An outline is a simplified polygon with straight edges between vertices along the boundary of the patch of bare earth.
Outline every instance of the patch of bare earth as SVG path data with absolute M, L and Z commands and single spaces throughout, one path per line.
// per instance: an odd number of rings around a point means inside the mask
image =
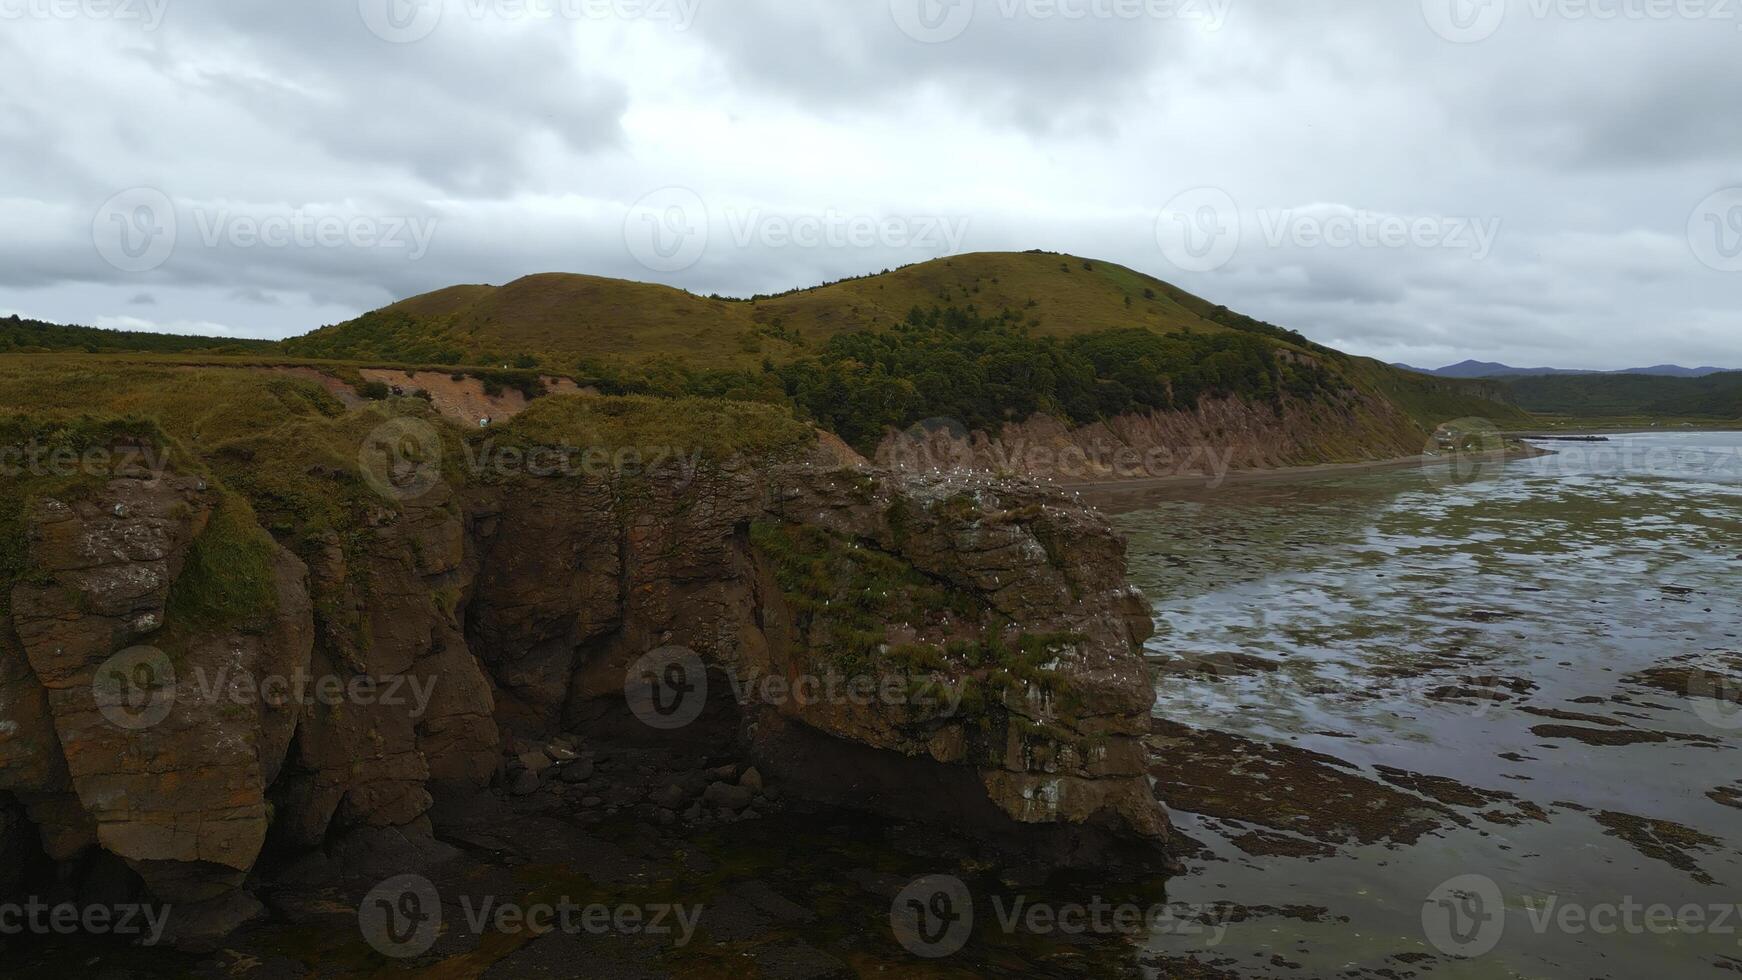
M 404 394 L 422 391 L 428 394 L 434 407 L 444 416 L 469 428 L 477 428 L 487 420 L 498 423 L 512 418 L 527 409 L 528 400 L 520 390 L 505 387 L 496 396 L 488 393 L 482 380 L 468 376 L 456 377 L 448 373 L 426 371 L 418 372 L 388 369 L 364 369 L 359 372 L 366 380 L 384 383 Z M 584 392 L 572 379 L 547 377 L 542 379 L 550 394 L 576 394 Z

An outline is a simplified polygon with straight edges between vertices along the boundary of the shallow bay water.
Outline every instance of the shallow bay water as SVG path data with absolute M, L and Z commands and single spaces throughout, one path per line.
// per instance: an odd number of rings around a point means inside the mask
M 1158 667 L 1157 785 L 1197 853 L 1167 891 L 1174 908 L 1219 926 L 1211 933 L 1159 927 L 1149 939 L 1150 973 L 1165 976 L 1186 960 L 1238 976 L 1691 977 L 1742 972 L 1742 755 L 1742 434 L 1678 432 L 1614 437 L 1610 442 L 1543 444 L 1557 454 L 1524 460 L 1109 495 L 1100 501 L 1129 539 L 1132 579 L 1152 598 L 1158 630 L 1147 651 Z

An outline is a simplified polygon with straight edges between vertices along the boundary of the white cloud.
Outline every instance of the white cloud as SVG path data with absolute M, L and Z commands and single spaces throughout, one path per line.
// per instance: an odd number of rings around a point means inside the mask
M 9 20 L 0 48 L 10 79 L 0 96 L 0 305 L 63 322 L 123 322 L 143 291 L 163 328 L 220 323 L 241 336 L 289 336 L 429 288 L 557 270 L 659 280 L 703 292 L 773 291 L 933 257 L 931 247 L 791 248 L 754 235 L 741 247 L 727 229 L 751 214 L 790 222 L 829 217 L 952 223 L 967 250 L 1050 248 L 1126 263 L 1230 306 L 1361 353 L 1614 367 L 1677 358 L 1742 365 L 1742 276 L 1708 269 L 1686 241 L 1690 211 L 1717 188 L 1742 184 L 1742 131 L 1728 102 L 1742 35 L 1733 23 L 1699 19 L 1613 23 L 1513 15 L 1490 40 L 1454 45 L 1431 31 L 1418 2 L 1235 0 L 1216 24 L 1174 16 L 1060 19 L 1018 0 L 974 0 L 973 18 L 954 40 L 928 45 L 901 32 L 890 0 L 796 4 L 749 0 L 682 5 L 687 20 L 599 18 L 600 4 L 557 3 L 581 17 L 506 18 L 482 0 L 444 0 L 440 24 L 418 42 L 395 45 L 370 32 L 354 3 L 176 0 L 156 30 L 120 20 Z M 1258 229 L 1286 214 L 1323 221 L 1364 214 L 1477 222 L 1500 231 L 1481 256 L 1442 247 L 1338 247 L 1266 240 Z M 344 241 L 273 249 L 204 238 L 199 221 L 220 210 L 255 220 L 306 214 L 431 227 L 427 256 Z M 1155 241 L 1158 210 L 1182 190 L 1217 186 L 1237 202 L 1248 236 L 1230 264 L 1202 274 L 1175 269 Z M 692 189 L 706 205 L 710 247 L 688 268 L 655 274 L 624 243 L 624 218 L 645 194 L 670 185 Z M 116 193 L 141 186 L 167 194 L 179 219 L 173 253 L 148 272 L 123 272 L 102 258 L 92 220 Z

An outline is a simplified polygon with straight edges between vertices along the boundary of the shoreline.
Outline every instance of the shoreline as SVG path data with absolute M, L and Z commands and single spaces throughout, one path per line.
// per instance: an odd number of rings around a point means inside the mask
M 1058 487 L 1083 495 L 1116 497 L 1122 494 L 1189 486 L 1212 490 L 1235 483 L 1284 482 L 1292 480 L 1383 471 L 1415 466 L 1434 467 L 1467 461 L 1509 461 L 1555 454 L 1533 446 L 1461 455 L 1456 457 L 1420 454 L 1389 459 L 1344 463 L 1313 464 L 1299 466 L 1233 470 L 1219 477 L 1212 474 L 1186 474 L 1118 480 L 1071 482 L 1058 482 Z

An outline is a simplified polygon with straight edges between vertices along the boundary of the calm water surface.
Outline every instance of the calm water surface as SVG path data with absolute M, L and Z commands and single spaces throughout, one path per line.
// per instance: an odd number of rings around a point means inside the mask
M 1508 825 L 1453 807 L 1464 816 L 1410 844 L 1342 842 L 1333 856 L 1250 854 L 1231 841 L 1253 828 L 1236 819 L 1200 817 L 1175 804 L 1176 824 L 1205 848 L 1168 896 L 1183 909 L 1219 904 L 1324 909 L 1323 916 L 1255 916 L 1228 925 L 1219 942 L 1162 929 L 1149 942 L 1154 954 L 1193 957 L 1244 976 L 1662 977 L 1735 976 L 1742 972 L 1742 798 L 1742 703 L 1742 512 L 1742 433 L 1662 433 L 1554 446 L 1560 454 L 1461 471 L 1411 468 L 1292 482 L 1183 489 L 1101 500 L 1129 538 L 1133 578 L 1152 597 L 1159 631 L 1148 650 L 1160 667 L 1158 718 L 1326 754 L 1377 785 L 1395 770 L 1446 778 L 1483 792 L 1507 792 L 1542 815 Z M 1431 922 L 1454 923 L 1449 911 L 1427 903 L 1490 881 L 1505 908 L 1466 904 L 1449 952 Z M 1710 906 L 1711 930 L 1675 927 L 1626 906 Z M 1606 933 L 1558 918 L 1567 904 L 1594 911 Z M 1699 679 L 1678 689 L 1639 677 L 1650 670 Z M 1545 725 L 1635 744 L 1596 744 Z M 1177 764 L 1245 766 L 1239 759 L 1195 759 Z

